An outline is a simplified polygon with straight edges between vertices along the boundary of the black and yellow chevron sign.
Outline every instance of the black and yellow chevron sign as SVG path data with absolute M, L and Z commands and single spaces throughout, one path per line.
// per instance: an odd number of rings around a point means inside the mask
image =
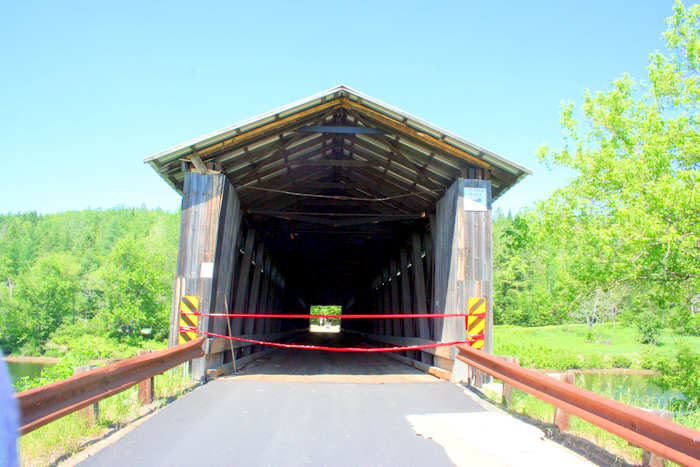
M 196 338 L 197 336 L 198 314 L 194 314 L 199 312 L 199 298 L 196 296 L 183 296 L 180 303 L 179 332 L 179 337 L 178 342 L 180 345 Z
M 468 342 L 471 347 L 479 349 L 483 348 L 485 344 L 486 310 L 486 298 L 482 297 L 470 297 L 468 300 L 468 313 L 466 325 Z

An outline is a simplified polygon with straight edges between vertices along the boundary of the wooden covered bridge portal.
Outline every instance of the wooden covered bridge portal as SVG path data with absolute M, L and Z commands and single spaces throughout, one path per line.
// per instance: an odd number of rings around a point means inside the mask
M 199 333 L 208 336 L 207 355 L 193 364 L 193 377 L 203 379 L 208 369 L 215 369 L 232 361 L 231 342 L 211 335 L 254 336 L 263 341 L 280 341 L 296 330 L 308 328 L 308 320 L 234 318 L 205 316 L 209 314 L 307 314 L 311 304 L 342 304 L 344 314 L 363 313 L 390 314 L 465 313 L 468 296 L 487 297 L 486 351 L 491 351 L 491 202 L 529 173 L 527 169 L 404 112 L 347 87 L 340 86 L 153 155 L 145 160 L 183 197 L 180 240 L 171 322 L 171 345 L 177 341 L 181 296 L 199 297 Z M 464 319 L 418 319 L 342 320 L 343 329 L 370 341 L 401 345 L 465 339 Z M 453 371 L 455 350 L 446 348 L 404 352 L 405 357 Z M 236 342 L 235 359 L 249 359 L 266 350 L 263 346 Z

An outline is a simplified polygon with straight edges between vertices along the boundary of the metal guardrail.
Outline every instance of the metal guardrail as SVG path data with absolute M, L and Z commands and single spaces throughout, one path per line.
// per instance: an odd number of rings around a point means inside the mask
M 625 439 L 631 444 L 655 453 L 667 459 L 683 465 L 700 465 L 700 432 L 665 419 L 659 416 L 605 397 L 526 368 L 508 362 L 498 357 L 459 344 L 457 358 L 471 366 L 526 392 L 571 414 L 579 417 Z
M 203 346 L 205 338 L 201 337 L 187 343 L 162 350 L 141 355 L 96 368 L 76 376 L 18 393 L 15 396 L 21 412 L 20 430 L 21 434 L 26 434 L 46 424 L 105 398 L 125 390 L 138 383 L 187 361 L 204 355 Z

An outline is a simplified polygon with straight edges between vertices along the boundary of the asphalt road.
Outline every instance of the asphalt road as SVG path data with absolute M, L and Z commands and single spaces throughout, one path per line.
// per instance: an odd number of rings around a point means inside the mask
M 501 413 L 485 409 L 456 385 L 439 380 L 382 354 L 326 352 L 309 350 L 277 350 L 248 364 L 238 376 L 221 378 L 199 387 L 161 410 L 114 442 L 81 462 L 85 466 L 217 466 L 221 465 L 268 466 L 441 466 L 448 465 L 493 466 L 520 465 L 537 466 L 586 465 L 570 453 L 544 440 L 541 430 Z M 300 341 L 324 345 L 361 345 L 347 335 L 314 334 L 300 337 Z
M 441 446 L 416 434 L 407 419 L 407 415 L 483 411 L 476 403 L 465 396 L 458 387 L 445 382 L 423 383 L 356 384 L 352 383 L 309 383 L 270 381 L 241 381 L 223 379 L 211 382 L 176 401 L 119 440 L 83 462 L 83 466 L 197 465 L 295 466 L 306 465 L 360 466 L 365 465 L 392 466 L 428 465 L 433 466 L 453 465 Z

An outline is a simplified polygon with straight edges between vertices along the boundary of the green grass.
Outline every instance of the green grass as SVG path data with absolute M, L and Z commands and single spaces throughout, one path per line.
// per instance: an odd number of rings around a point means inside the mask
M 658 347 L 639 343 L 637 330 L 632 327 L 608 324 L 595 326 L 592 336 L 585 325 L 571 324 L 567 325 L 536 327 L 494 326 L 494 354 L 499 355 L 519 356 L 521 366 L 534 368 L 562 370 L 584 368 L 596 369 L 617 368 L 651 368 L 656 361 L 673 357 L 683 344 L 700 353 L 700 337 L 677 336 L 667 329 L 663 330 Z M 569 433 L 588 440 L 630 462 L 641 463 L 642 449 L 629 446 L 627 441 L 579 418 L 571 416 Z M 507 409 L 547 423 L 552 423 L 554 414 L 553 406 L 519 390 L 513 390 L 513 404 Z M 662 408 L 650 399 L 645 401 L 641 389 L 636 387 L 620 390 L 619 385 L 608 382 L 599 384 L 588 389 L 627 404 L 649 408 Z M 700 429 L 700 409 L 686 414 L 676 414 L 674 421 L 694 429 Z M 500 395 L 484 392 L 491 399 L 500 403 Z
M 604 324 L 595 326 L 590 337 L 587 327 L 582 324 L 563 325 L 536 327 L 524 327 L 504 325 L 494 326 L 494 354 L 499 355 L 519 356 L 521 366 L 551 369 L 604 368 L 651 368 L 651 363 L 659 359 L 673 356 L 681 344 L 687 345 L 696 351 L 700 351 L 700 337 L 677 336 L 667 329 L 663 330 L 658 346 L 639 343 L 637 329 L 620 325 Z
M 63 456 L 74 454 L 90 441 L 103 436 L 112 430 L 118 429 L 127 423 L 139 417 L 142 410 L 138 401 L 138 390 L 136 386 L 99 402 L 100 412 L 99 422 L 89 427 L 76 412 L 46 425 L 20 438 L 20 452 L 22 465 L 28 466 L 48 464 Z M 161 407 L 173 398 L 177 398 L 193 386 L 193 382 L 181 365 L 155 377 L 155 407 Z

